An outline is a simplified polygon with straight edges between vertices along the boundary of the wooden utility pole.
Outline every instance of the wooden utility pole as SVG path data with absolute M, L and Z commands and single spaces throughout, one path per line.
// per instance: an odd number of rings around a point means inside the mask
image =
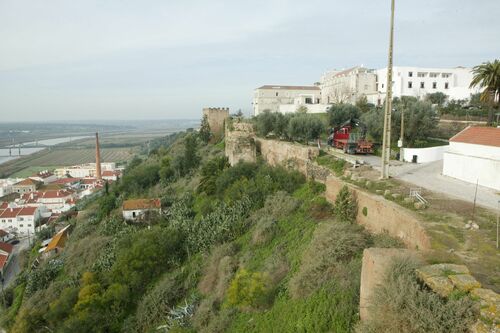
M 388 60 L 387 75 L 385 107 L 384 122 L 382 153 L 381 178 L 385 179 L 389 178 L 389 168 L 390 150 L 391 128 L 392 100 L 392 83 L 393 61 L 393 48 L 394 22 L 395 0 L 391 0 L 391 9 L 390 30 L 389 49 Z
M 401 110 L 401 126 L 400 139 L 398 143 L 398 147 L 400 148 L 400 161 L 403 161 L 404 159 L 404 147 L 403 149 L 404 141 L 404 107 L 402 107 Z

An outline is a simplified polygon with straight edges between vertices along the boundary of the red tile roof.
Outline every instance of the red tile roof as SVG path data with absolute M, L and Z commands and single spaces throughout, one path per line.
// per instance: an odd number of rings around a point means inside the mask
M 19 211 L 18 215 L 23 216 L 33 216 L 35 213 L 37 209 L 37 207 L 24 207 Z
M 0 205 L 0 209 L 4 209 L 8 208 L 8 204 L 10 203 L 4 201 L 4 203 L 3 201 Z
M 27 186 L 36 185 L 39 183 L 34 180 L 29 178 L 27 178 L 13 185 L 16 186 Z
M 49 199 L 64 197 L 66 197 L 72 195 L 73 193 L 72 191 L 61 189 L 63 190 L 49 190 L 42 192 L 40 192 L 40 198 Z
M 12 245 L 4 242 L 0 242 L 0 250 L 1 250 L 10 254 L 11 252 L 12 254 L 13 246 L 14 245 Z
M 115 176 L 115 175 L 117 176 L 121 174 L 120 172 L 115 170 L 116 171 L 106 170 L 102 172 L 102 176 Z
M 0 237 L 4 237 L 4 236 L 8 235 L 8 232 L 4 231 L 6 230 L 0 229 Z
M 0 218 L 12 218 L 16 217 L 21 210 L 21 208 L 7 208 L 1 213 Z
M 469 126 L 454 136 L 448 141 L 453 142 L 457 142 L 473 144 L 484 145 L 491 146 L 500 147 L 500 128 L 488 127 L 473 126 Z
M 157 209 L 161 208 L 161 203 L 160 199 L 134 199 L 132 200 L 127 200 L 123 202 L 123 210 L 133 210 L 148 209 L 157 208 Z
M 7 255 L 0 254 L 0 269 L 3 269 L 7 261 L 8 257 Z

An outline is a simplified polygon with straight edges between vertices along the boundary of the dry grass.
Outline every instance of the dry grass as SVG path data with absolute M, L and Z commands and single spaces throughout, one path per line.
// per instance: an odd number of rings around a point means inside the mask
M 203 295 L 212 295 L 216 300 L 221 301 L 224 297 L 227 288 L 234 274 L 238 267 L 238 262 L 234 255 L 236 252 L 235 246 L 231 244 L 224 244 L 215 248 L 210 256 L 204 269 L 203 275 L 198 285 L 198 288 Z

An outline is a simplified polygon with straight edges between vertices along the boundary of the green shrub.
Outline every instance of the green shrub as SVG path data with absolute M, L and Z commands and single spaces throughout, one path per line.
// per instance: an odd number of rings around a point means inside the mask
M 338 193 L 335 201 L 334 208 L 334 213 L 337 218 L 341 221 L 349 222 L 353 222 L 356 220 L 357 212 L 357 204 L 355 199 L 353 195 L 349 189 L 345 184 Z
M 408 258 L 396 258 L 388 270 L 384 280 L 375 291 L 369 307 L 370 319 L 358 325 L 357 332 L 382 333 L 397 333 L 401 332 L 416 333 L 432 332 L 441 333 L 452 333 L 468 332 L 473 323 L 477 320 L 478 314 L 473 302 L 467 297 L 444 299 L 431 291 L 422 287 L 418 282 L 415 270 L 418 266 L 416 262 Z
M 368 215 L 368 211 L 367 207 L 363 207 L 362 212 L 362 214 L 366 217 Z
M 319 289 L 330 280 L 335 278 L 342 267 L 362 254 L 362 250 L 368 246 L 369 242 L 369 238 L 360 226 L 341 223 L 326 223 L 319 226 L 314 233 L 313 239 L 302 257 L 300 269 L 291 279 L 289 285 L 289 291 L 291 296 L 295 298 L 306 296 Z
M 28 296 L 33 295 L 36 291 L 47 287 L 50 283 L 57 275 L 63 267 L 63 261 L 59 259 L 52 259 L 45 264 L 37 268 L 30 271 L 27 276 L 25 294 Z
M 266 279 L 262 273 L 256 272 L 250 272 L 245 269 L 242 269 L 237 272 L 228 289 L 227 296 L 227 304 L 230 306 L 234 306 L 240 308 L 240 309 L 255 308 L 262 306 L 265 302 L 267 292 Z

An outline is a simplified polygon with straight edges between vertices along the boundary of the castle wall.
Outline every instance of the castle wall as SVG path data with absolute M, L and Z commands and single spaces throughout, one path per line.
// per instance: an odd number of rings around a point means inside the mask
M 256 148 L 255 137 L 252 124 L 246 123 L 232 123 L 232 130 L 226 130 L 225 143 L 225 154 L 228 158 L 230 165 L 234 166 L 236 164 L 240 161 L 247 162 L 256 162 Z
M 219 137 L 223 135 L 224 129 L 224 125 L 226 120 L 229 116 L 229 108 L 203 108 L 203 115 L 206 115 L 207 117 L 210 128 L 214 136 Z

